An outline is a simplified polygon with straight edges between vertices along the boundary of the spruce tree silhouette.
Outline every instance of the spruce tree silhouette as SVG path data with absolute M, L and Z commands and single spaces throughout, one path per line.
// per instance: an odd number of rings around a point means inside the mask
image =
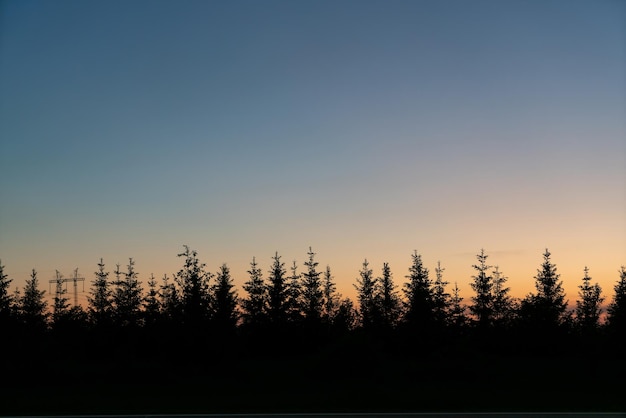
M 302 285 L 302 276 L 297 271 L 298 268 L 295 259 L 290 268 L 291 274 L 288 279 L 287 288 L 287 298 L 286 302 L 287 306 L 287 317 L 290 322 L 295 325 L 300 324 L 303 318 Z
M 32 269 L 30 277 L 26 282 L 24 288 L 24 292 L 19 301 L 18 306 L 20 318 L 25 327 L 26 331 L 34 337 L 38 337 L 40 333 L 44 332 L 48 325 L 48 320 L 49 316 L 47 303 L 44 298 L 45 292 L 38 289 L 39 284 L 36 270 Z
M 377 299 L 377 287 L 376 289 L 377 280 L 373 275 L 373 270 L 369 266 L 367 259 L 365 259 L 359 272 L 359 277 L 355 286 L 357 293 L 357 297 L 359 304 L 358 313 L 361 327 L 368 332 L 373 330 L 379 323 L 380 316 L 379 309 L 379 305 Z
M 309 326 L 317 327 L 321 322 L 323 303 L 323 295 L 321 279 L 320 280 L 321 272 L 316 271 L 319 263 L 314 260 L 315 255 L 310 246 L 308 253 L 308 259 L 304 264 L 305 270 L 302 274 L 302 302 L 304 319 Z
M 596 283 L 591 285 L 591 278 L 589 275 L 589 269 L 585 265 L 584 272 L 584 276 L 582 279 L 582 284 L 578 286 L 580 290 L 578 293 L 580 299 L 576 301 L 576 323 L 580 331 L 587 336 L 593 335 L 598 329 L 600 316 L 602 312 L 601 305 L 604 299 L 601 295 L 601 287 Z
M 135 328 L 142 325 L 142 316 L 141 311 L 143 299 L 143 290 L 135 272 L 134 267 L 135 261 L 130 257 L 126 272 L 121 272 L 119 263 L 116 267 L 115 276 L 116 274 L 115 288 L 112 297 L 115 315 L 115 320 L 119 327 L 126 328 Z
M 493 289 L 493 277 L 487 273 L 491 267 L 485 263 L 488 257 L 482 248 L 480 254 L 477 255 L 478 264 L 472 266 L 477 272 L 476 276 L 472 276 L 473 282 L 469 283 L 476 295 L 471 298 L 473 303 L 469 308 L 475 317 L 477 326 L 481 329 L 485 329 L 492 325 L 493 321 L 493 304 L 494 300 Z
M 9 288 L 12 281 L 4 271 L 5 267 L 0 260 L 0 329 L 5 330 L 11 320 L 12 314 L 12 306 L 14 302 L 13 297 L 9 292 Z
M 286 302 L 287 298 L 287 290 L 285 277 L 286 273 L 283 262 L 281 261 L 281 257 L 277 251 L 272 258 L 273 262 L 270 268 L 268 278 L 269 282 L 268 291 L 268 312 L 270 322 L 275 330 L 279 329 L 284 330 L 287 314 L 286 316 L 287 308 Z
M 397 325 L 401 311 L 400 308 L 400 301 L 388 262 L 383 262 L 382 275 L 378 280 L 380 286 L 378 286 L 380 294 L 378 298 L 380 305 L 382 326 L 386 331 L 393 329 Z
M 216 276 L 216 282 L 212 289 L 213 299 L 213 322 L 218 333 L 222 337 L 230 336 L 234 335 L 239 316 L 237 308 L 237 296 L 232 279 L 230 275 L 230 270 L 226 264 L 222 264 Z
M 52 319 L 52 324 L 53 328 L 58 329 L 63 327 L 63 322 L 66 321 L 69 314 L 69 304 L 68 299 L 65 295 L 67 294 L 67 289 L 62 287 L 62 282 L 59 280 L 62 279 L 62 275 L 57 269 L 56 274 L 56 278 L 57 282 L 53 306 Z
M 464 298 L 460 296 L 460 290 L 458 286 L 457 282 L 455 282 L 452 291 L 451 299 L 447 317 L 448 322 L 459 335 L 463 328 L 468 325 L 469 319 L 466 314 L 467 308 L 462 302 Z
M 204 330 L 210 318 L 210 304 L 211 300 L 210 289 L 210 281 L 214 275 L 205 271 L 205 264 L 199 261 L 196 250 L 192 250 L 186 245 L 184 245 L 184 251 L 177 256 L 184 258 L 184 264 L 182 269 L 176 274 L 175 279 L 181 290 L 181 299 L 180 301 L 182 320 L 183 325 L 188 328 L 192 338 L 195 338 L 201 334 L 204 334 Z
M 621 266 L 619 273 L 619 279 L 614 288 L 615 293 L 607 311 L 608 311 L 607 320 L 609 329 L 611 330 L 613 335 L 621 336 L 626 335 L 626 266 Z
M 547 248 L 543 255 L 544 260 L 535 278 L 535 286 L 537 291 L 534 295 L 532 293 L 525 297 L 521 304 L 520 311 L 521 318 L 527 325 L 531 329 L 545 336 L 551 335 L 568 321 L 567 308 L 567 303 L 562 285 L 562 281 L 558 281 L 560 276 L 557 272 L 556 265 L 551 263 L 550 257 L 550 253 Z
M 147 281 L 148 289 L 143 301 L 143 310 L 144 326 L 151 328 L 158 327 L 161 317 L 162 308 L 161 307 L 159 291 L 157 286 L 157 282 L 153 274 L 151 274 L 150 279 Z
M 509 294 L 511 288 L 504 286 L 508 279 L 499 269 L 499 266 L 495 266 L 492 273 L 493 281 L 493 308 L 492 312 L 493 318 L 493 325 L 500 329 L 504 329 L 510 327 L 515 319 L 515 315 L 517 310 L 515 301 Z
M 451 303 L 451 297 L 446 291 L 446 287 L 449 283 L 443 280 L 443 273 L 445 269 L 441 267 L 441 264 L 439 260 L 435 269 L 435 280 L 432 285 L 433 293 L 432 291 L 433 299 L 433 308 L 434 318 L 438 328 L 444 328 L 448 321 L 448 314 Z
M 404 323 L 414 333 L 418 334 L 431 331 L 435 321 L 434 312 L 434 298 L 431 280 L 429 278 L 429 270 L 423 264 L 420 254 L 415 251 L 412 255 L 412 263 L 409 269 L 409 275 L 405 276 L 409 281 L 404 284 L 403 291 L 405 296 L 404 307 Z
M 253 257 L 248 271 L 249 279 L 244 283 L 243 288 L 248 297 L 241 299 L 240 303 L 242 311 L 242 318 L 245 325 L 253 330 L 258 328 L 265 323 L 267 317 L 268 305 L 268 288 L 262 277 L 262 270 L 258 266 L 255 257 Z
M 105 265 L 102 258 L 98 264 L 98 271 L 95 272 L 95 278 L 92 282 L 92 286 L 87 297 L 88 304 L 87 311 L 91 324 L 97 328 L 108 328 L 112 322 L 112 292 L 108 278 L 109 272 L 105 272 Z
M 336 285 L 333 280 L 333 278 L 330 267 L 327 264 L 322 281 L 323 302 L 322 317 L 322 321 L 329 326 L 332 326 L 339 306 L 340 295 L 336 292 Z

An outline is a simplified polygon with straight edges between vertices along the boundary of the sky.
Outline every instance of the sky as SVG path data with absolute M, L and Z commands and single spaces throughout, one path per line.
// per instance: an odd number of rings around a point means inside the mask
M 377 276 L 388 261 L 397 285 L 402 286 L 415 250 L 432 273 L 440 260 L 446 281 L 457 282 L 468 302 L 476 255 L 482 248 L 508 278 L 513 296 L 521 297 L 534 290 L 534 278 L 548 247 L 570 300 L 575 300 L 585 265 L 610 299 L 620 266 L 626 262 L 626 3 L 617 0 L 471 1 L 349 1 L 65 1 L 8 0 L 0 3 L 0 259 L 15 286 L 21 287 L 34 267 L 44 290 L 58 269 L 67 277 L 76 267 L 89 284 L 101 257 L 110 272 L 133 256 L 141 281 L 179 271 L 184 261 L 176 256 L 185 244 L 196 250 L 210 272 L 227 262 L 238 287 L 244 282 L 253 255 L 266 274 L 276 250 L 288 267 L 295 259 L 301 268 L 311 246 L 321 267 L 330 266 L 341 294 L 354 298 L 354 283 L 365 257 Z

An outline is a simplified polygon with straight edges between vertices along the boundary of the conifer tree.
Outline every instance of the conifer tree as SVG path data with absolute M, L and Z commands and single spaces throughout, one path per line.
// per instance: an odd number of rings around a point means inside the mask
M 249 280 L 244 283 L 243 288 L 248 296 L 241 301 L 243 320 L 245 324 L 257 326 L 264 322 L 267 313 L 268 303 L 267 287 L 262 276 L 262 271 L 258 266 L 254 256 L 247 272 L 249 275 Z
M 589 269 L 585 265 L 584 272 L 584 276 L 582 280 L 582 284 L 578 286 L 580 290 L 578 294 L 580 299 L 576 301 L 576 321 L 578 325 L 583 332 L 590 332 L 598 328 L 600 315 L 602 311 L 601 304 L 605 299 L 601 296 L 601 287 L 596 283 L 591 285 L 591 278 L 589 275 Z
M 324 273 L 322 289 L 323 289 L 323 303 L 322 318 L 325 323 L 332 324 L 336 315 L 339 304 L 339 296 L 337 293 L 336 288 L 331 271 L 330 266 L 327 265 Z
M 451 297 L 451 301 L 448 315 L 450 324 L 456 328 L 462 327 L 466 325 L 468 321 L 466 314 L 466 306 L 462 304 L 463 299 L 460 295 L 460 290 L 458 286 L 457 282 L 455 282 Z
M 513 314 L 515 311 L 514 300 L 509 295 L 510 288 L 505 286 L 508 279 L 499 269 L 499 266 L 495 266 L 492 273 L 493 281 L 493 310 L 492 312 L 494 324 L 498 326 L 508 326 L 513 318 Z
M 95 272 L 95 279 L 92 283 L 92 287 L 87 298 L 88 302 L 87 312 L 92 323 L 97 326 L 101 326 L 110 323 L 112 312 L 112 293 L 108 279 L 109 272 L 105 272 L 105 265 L 102 258 L 98 264 L 98 271 Z
M 615 294 L 611 303 L 608 308 L 608 316 L 607 318 L 608 324 L 612 330 L 616 331 L 617 334 L 622 334 L 626 329 L 626 266 L 621 266 L 619 273 L 620 278 L 614 287 Z
M 429 278 L 429 270 L 423 266 L 421 255 L 415 251 L 412 255 L 412 263 L 409 269 L 408 282 L 405 283 L 403 289 L 405 296 L 404 320 L 407 325 L 421 329 L 430 328 L 434 322 L 434 299 L 431 280 Z
M 231 279 L 230 270 L 225 263 L 220 268 L 216 276 L 216 282 L 213 288 L 213 321 L 219 331 L 228 333 L 234 331 L 238 320 L 237 303 L 237 297 L 232 278 Z
M 543 255 L 544 260 L 535 278 L 536 293 L 528 295 L 522 302 L 520 313 L 523 320 L 530 324 L 533 328 L 548 332 L 564 324 L 568 318 L 567 311 L 567 303 L 561 282 L 557 273 L 556 265 L 551 263 L 550 257 L 550 253 L 547 248 Z
M 291 272 L 287 286 L 287 315 L 289 320 L 294 323 L 299 323 L 302 319 L 302 293 L 301 276 L 297 271 L 297 262 L 294 260 L 290 268 Z
M 484 328 L 491 325 L 493 320 L 493 277 L 488 274 L 488 270 L 492 267 L 486 264 L 487 255 L 485 254 L 483 248 L 477 256 L 478 263 L 472 266 L 478 273 L 472 277 L 474 281 L 470 284 L 476 295 L 471 298 L 473 303 L 470 307 L 470 311 L 475 315 L 477 325 Z
M 4 271 L 5 267 L 0 260 L 0 326 L 4 324 L 8 321 L 12 314 L 12 308 L 14 301 L 13 296 L 9 292 L 9 288 L 12 281 Z
M 45 330 L 49 314 L 47 310 L 48 305 L 44 298 L 45 292 L 38 289 L 39 284 L 36 270 L 32 269 L 30 277 L 25 283 L 24 290 L 19 302 L 19 311 L 21 319 L 28 329 L 34 332 L 39 332 Z
M 196 250 L 192 250 L 186 245 L 184 245 L 184 251 L 177 256 L 183 257 L 185 261 L 182 269 L 176 274 L 175 279 L 181 289 L 180 302 L 182 319 L 184 324 L 195 329 L 200 329 L 210 318 L 210 305 L 211 301 L 210 288 L 210 281 L 213 275 L 205 270 L 206 265 L 199 261 Z
M 380 317 L 379 310 L 379 306 L 377 296 L 377 280 L 373 276 L 373 270 L 369 266 L 367 259 L 365 259 L 359 272 L 359 277 L 355 286 L 357 292 L 357 296 L 359 304 L 359 314 L 361 325 L 364 329 L 369 329 L 377 325 Z
M 400 301 L 395 283 L 393 281 L 392 275 L 388 262 L 383 263 L 382 277 L 378 279 L 380 284 L 379 288 L 380 294 L 379 299 L 382 323 L 383 326 L 387 328 L 393 328 L 397 323 L 400 313 Z
M 355 309 L 352 301 L 348 298 L 343 298 L 339 303 L 338 307 L 333 323 L 333 329 L 340 333 L 344 333 L 349 331 L 353 329 L 356 325 L 357 321 L 357 313 Z
M 67 294 L 67 290 L 63 288 L 61 280 L 63 275 L 56 269 L 56 290 L 54 300 L 52 317 L 53 325 L 56 327 L 60 326 L 64 320 L 66 320 L 69 313 L 69 304 L 68 299 L 65 295 Z
M 286 317 L 286 312 L 287 308 L 286 304 L 287 296 L 287 291 L 285 278 L 286 272 L 282 260 L 277 251 L 272 258 L 273 262 L 270 269 L 268 278 L 269 282 L 268 291 L 268 312 L 270 321 L 275 324 L 284 324 Z
M 322 313 L 323 301 L 323 295 L 321 279 L 320 280 L 321 272 L 316 271 L 319 263 L 314 260 L 315 253 L 313 253 L 310 246 L 308 254 L 309 258 L 304 264 L 306 271 L 302 274 L 303 278 L 302 285 L 302 300 L 304 317 L 308 322 L 317 323 L 320 321 Z
M 434 316 L 435 320 L 439 326 L 445 325 L 450 305 L 450 295 L 446 291 L 447 282 L 443 280 L 443 273 L 446 269 L 441 267 L 440 261 L 438 261 L 435 270 L 435 280 L 432 287 Z
M 143 301 L 144 308 L 143 313 L 145 325 L 153 326 L 158 323 L 161 315 L 161 307 L 159 297 L 159 291 L 157 286 L 157 282 L 153 274 L 151 274 L 150 278 L 147 282 L 148 288 L 147 292 Z
M 161 317 L 168 322 L 178 322 L 181 316 L 181 304 L 179 291 L 175 281 L 169 282 L 168 274 L 164 274 L 160 288 L 160 295 Z
M 117 264 L 115 273 L 116 275 L 115 290 L 112 297 L 115 310 L 116 318 L 118 324 L 124 327 L 132 327 L 140 325 L 141 308 L 143 299 L 142 294 L 143 291 L 140 283 L 137 278 L 137 274 L 134 269 L 134 260 L 131 257 L 127 266 L 127 271 L 122 273 L 119 264 Z

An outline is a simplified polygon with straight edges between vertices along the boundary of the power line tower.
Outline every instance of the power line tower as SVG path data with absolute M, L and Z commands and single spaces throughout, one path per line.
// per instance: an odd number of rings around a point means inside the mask
M 56 283 L 56 296 L 59 297 L 62 292 L 62 283 L 73 282 L 74 290 L 74 306 L 78 306 L 78 283 L 79 281 L 83 282 L 83 293 L 84 291 L 84 278 L 78 276 L 78 267 L 74 271 L 74 276 L 70 278 L 63 278 L 61 274 L 57 269 L 56 274 L 56 278 L 49 281 L 49 283 Z

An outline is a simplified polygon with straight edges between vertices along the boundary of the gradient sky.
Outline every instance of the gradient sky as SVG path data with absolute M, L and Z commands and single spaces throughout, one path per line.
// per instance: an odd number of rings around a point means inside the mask
M 350 297 L 364 257 L 378 275 L 384 261 L 389 261 L 397 285 L 404 282 L 413 249 L 418 251 L 431 271 L 440 259 L 448 281 L 456 281 L 467 298 L 476 255 L 482 247 L 505 274 L 516 297 L 530 292 L 546 246 L 552 252 L 570 301 L 575 300 L 585 264 L 610 297 L 618 268 L 626 262 L 626 4 L 622 1 L 341 1 L 10 1 L 0 2 L 0 257 L 15 285 L 21 286 L 33 267 L 46 290 L 56 268 L 68 277 L 75 268 L 90 281 L 102 256 L 109 270 L 133 257 L 141 280 L 177 271 L 183 262 L 175 256 L 188 243 L 211 271 L 228 262 L 237 285 L 244 283 L 249 261 L 255 255 L 266 275 L 274 252 L 301 265 L 311 245 L 322 268 L 329 263 L 342 293 Z

